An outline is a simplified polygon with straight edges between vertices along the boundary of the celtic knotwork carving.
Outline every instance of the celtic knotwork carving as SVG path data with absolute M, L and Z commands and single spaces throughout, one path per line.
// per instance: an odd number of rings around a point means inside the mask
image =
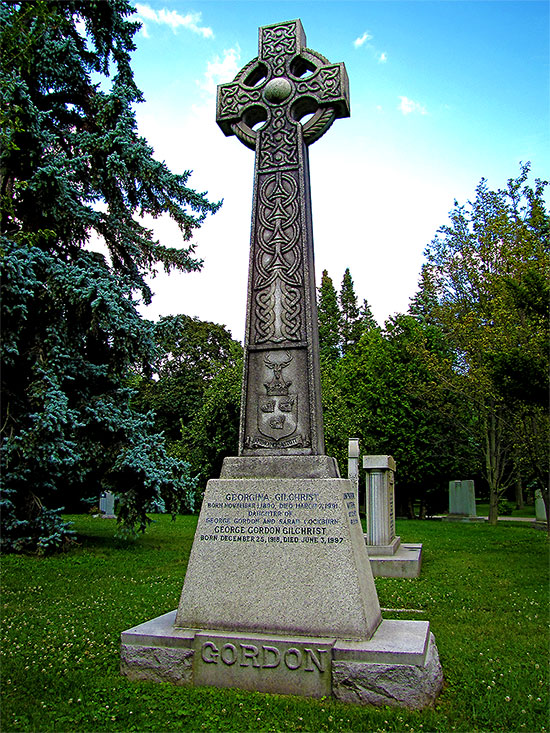
M 262 57 L 271 62 L 273 73 L 276 77 L 283 76 L 285 72 L 285 60 L 296 52 L 296 23 L 286 23 L 277 26 L 267 27 L 263 29 L 262 40 Z
M 286 117 L 285 110 L 281 108 L 275 108 L 272 113 L 271 122 L 271 134 L 262 136 L 259 152 L 259 170 L 274 168 L 283 165 L 290 166 L 294 166 L 298 164 L 298 138 L 297 129 L 295 124 L 290 124 Z
M 291 341 L 300 341 L 303 322 L 302 305 L 303 267 L 300 247 L 299 192 L 295 177 L 291 173 L 278 172 L 265 177 L 259 189 L 258 222 L 256 236 L 257 245 L 254 261 L 254 334 L 256 343 Z
M 318 344 L 314 302 L 315 285 L 307 146 L 319 139 L 336 118 L 349 116 L 349 99 L 347 75 L 343 64 L 332 64 L 321 54 L 306 47 L 306 37 L 300 20 L 260 27 L 258 55 L 238 73 L 233 81 L 218 87 L 216 119 L 224 135 L 233 135 L 256 152 L 253 217 L 245 345 L 246 356 L 239 447 L 240 454 L 286 455 L 324 454 L 320 394 L 318 387 Z
M 304 95 L 312 94 L 321 102 L 342 96 L 340 80 L 340 65 L 334 65 L 327 68 L 321 68 L 315 76 L 307 80 L 297 84 L 297 89 L 299 93 Z
M 225 85 L 221 90 L 219 112 L 220 116 L 229 117 L 238 114 L 239 109 L 246 105 L 251 104 L 260 100 L 261 94 L 259 90 L 253 89 L 249 90 L 245 89 L 237 83 L 229 85 Z

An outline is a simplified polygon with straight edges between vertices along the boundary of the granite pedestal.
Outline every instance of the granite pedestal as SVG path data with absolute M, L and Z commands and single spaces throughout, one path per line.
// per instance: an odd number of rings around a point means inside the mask
M 226 460 L 221 477 L 207 484 L 178 610 L 122 633 L 121 673 L 135 679 L 171 682 L 180 685 L 209 685 L 320 697 L 329 695 L 354 702 L 422 707 L 433 703 L 443 680 L 434 643 L 427 622 L 383 621 L 358 514 L 355 488 L 348 479 L 341 479 L 335 462 L 324 453 L 308 148 L 330 128 L 335 119 L 349 116 L 349 89 L 345 67 L 308 48 L 300 20 L 292 20 L 259 28 L 258 56 L 241 69 L 233 81 L 218 87 L 216 120 L 225 135 L 234 135 L 256 153 L 238 457 Z
M 208 482 L 178 610 L 122 632 L 121 673 L 135 680 L 166 681 L 179 685 L 207 685 L 320 697 L 328 695 L 347 702 L 420 708 L 432 704 L 441 688 L 442 676 L 435 643 L 427 621 L 383 621 L 351 483 L 347 479 L 223 478 Z

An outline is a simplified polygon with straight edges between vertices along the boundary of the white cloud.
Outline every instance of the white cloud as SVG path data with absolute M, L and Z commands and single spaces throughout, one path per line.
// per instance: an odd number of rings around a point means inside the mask
M 204 74 L 204 79 L 198 82 L 200 88 L 210 94 L 215 94 L 217 85 L 223 83 L 230 81 L 235 77 L 240 67 L 240 48 L 237 44 L 236 48 L 225 49 L 223 52 L 223 59 L 216 55 L 213 60 L 207 62 L 207 68 Z
M 171 27 L 175 34 L 180 26 L 206 38 L 213 38 L 214 34 L 210 27 L 200 25 L 203 15 L 199 12 L 192 12 L 182 15 L 175 10 L 170 11 L 164 8 L 157 12 L 156 10 L 147 5 L 137 3 L 136 8 L 139 18 L 143 24 L 142 31 L 145 37 L 149 37 L 146 21 Z
M 428 115 L 427 109 L 420 103 L 410 99 L 405 96 L 399 96 L 400 102 L 398 108 L 402 114 L 406 116 L 412 113 L 418 113 L 422 115 Z
M 383 52 L 379 54 L 378 61 L 380 63 L 386 63 L 388 58 L 386 52 Z
M 353 43 L 356 49 L 362 46 L 368 41 L 372 40 L 373 36 L 368 33 L 369 32 L 364 32 L 362 36 L 358 37 Z

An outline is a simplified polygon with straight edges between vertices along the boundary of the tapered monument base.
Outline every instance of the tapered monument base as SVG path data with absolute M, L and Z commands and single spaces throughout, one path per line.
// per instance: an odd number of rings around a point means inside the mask
M 132 679 L 167 681 L 181 685 L 209 685 L 315 697 L 331 696 L 351 702 L 419 708 L 432 704 L 441 687 L 442 677 L 436 647 L 426 621 L 383 621 L 351 482 L 340 478 L 224 478 L 208 481 L 179 606 L 176 611 L 123 632 L 121 672 Z

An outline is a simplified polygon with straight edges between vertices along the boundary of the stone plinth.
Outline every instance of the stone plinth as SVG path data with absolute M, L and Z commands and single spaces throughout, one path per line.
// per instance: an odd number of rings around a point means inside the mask
M 422 543 L 400 543 L 395 553 L 391 555 L 379 553 L 378 555 L 375 549 L 368 548 L 370 564 L 374 577 L 416 578 L 420 576 L 422 561 Z
M 383 621 L 351 483 L 346 479 L 216 479 L 208 482 L 178 610 L 122 632 L 121 672 L 132 679 L 170 682 L 177 685 L 207 685 L 318 697 L 329 696 L 364 704 L 422 707 L 432 704 L 441 687 L 442 673 L 427 622 L 405 621 Z
M 454 480 L 449 482 L 449 514 L 444 519 L 444 521 L 464 522 L 473 522 L 484 521 L 483 517 L 477 517 L 475 499 L 474 480 Z
M 366 505 L 367 531 L 365 536 L 372 572 L 375 577 L 396 577 L 411 578 L 420 576 L 422 556 L 422 544 L 412 544 L 402 545 L 399 537 L 395 535 L 395 515 L 394 474 L 396 466 L 392 456 L 379 455 L 363 456 L 363 466 L 366 470 Z
M 399 706 L 419 709 L 432 705 L 442 686 L 443 677 L 435 641 L 428 622 L 383 620 L 370 640 L 351 640 L 335 638 L 178 629 L 175 625 L 176 610 L 123 632 L 121 639 L 121 673 L 133 680 L 168 682 L 180 686 L 202 685 L 317 697 L 332 696 L 342 701 L 361 704 Z

